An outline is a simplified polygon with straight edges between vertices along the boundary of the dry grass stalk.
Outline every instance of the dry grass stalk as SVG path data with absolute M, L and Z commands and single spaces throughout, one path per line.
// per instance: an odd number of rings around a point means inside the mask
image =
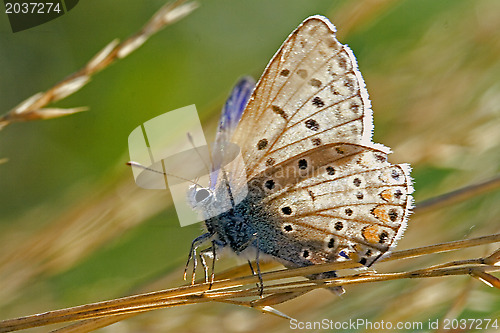
M 252 275 L 215 281 L 211 287 L 209 283 L 201 283 L 107 301 L 47 312 L 40 314 L 7 320 L 0 322 L 0 333 L 64 322 L 80 320 L 92 320 L 57 331 L 61 332 L 84 332 L 108 325 L 136 314 L 162 308 L 213 301 L 229 303 L 253 308 L 269 313 L 287 317 L 270 307 L 301 295 L 315 289 L 334 286 L 369 283 L 401 279 L 440 277 L 459 275 L 470 275 L 492 287 L 500 289 L 500 280 L 489 273 L 500 271 L 500 249 L 498 249 L 487 257 L 449 262 L 412 271 L 388 273 L 366 272 L 347 275 L 332 279 L 317 281 L 302 280 L 269 284 L 270 281 L 278 281 L 331 270 L 342 270 L 360 267 L 360 264 L 353 262 L 340 262 L 293 269 L 287 269 L 265 273 L 261 275 L 266 284 L 263 298 L 259 298 L 259 290 L 255 285 L 258 281 L 258 277 Z M 475 246 L 500 242 L 500 233 L 487 236 L 395 252 L 389 257 L 380 261 L 388 261 L 413 258 L 440 252 L 469 248 Z M 240 300 L 250 296 L 252 300 Z
M 492 190 L 498 189 L 500 186 L 500 175 L 489 180 L 468 186 L 459 189 L 424 201 L 414 208 L 414 213 L 423 213 L 446 206 L 454 204 L 480 195 Z
M 99 52 L 81 69 L 58 83 L 47 91 L 38 93 L 30 97 L 12 109 L 0 118 L 0 130 L 6 126 L 14 122 L 28 121 L 42 119 L 50 119 L 68 115 L 87 110 L 87 107 L 78 107 L 65 109 L 57 108 L 46 108 L 47 105 L 63 99 L 79 90 L 88 83 L 93 75 L 107 67 L 117 60 L 125 57 L 134 51 L 144 43 L 149 37 L 163 28 L 179 20 L 187 15 L 197 8 L 197 3 L 193 2 L 188 3 L 184 0 L 176 0 L 165 5 L 158 10 L 155 14 L 144 26 L 141 30 L 121 43 L 116 38 Z

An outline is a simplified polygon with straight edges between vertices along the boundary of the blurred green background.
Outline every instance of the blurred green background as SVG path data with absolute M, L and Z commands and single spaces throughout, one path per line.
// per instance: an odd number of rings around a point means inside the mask
M 195 103 L 201 118 L 210 141 L 221 106 L 237 78 L 249 74 L 257 78 L 286 37 L 303 19 L 314 14 L 326 15 L 337 27 L 339 40 L 354 49 L 373 104 L 375 126 L 374 141 L 391 147 L 395 153 L 389 157 L 393 163 L 409 162 L 413 165 L 417 201 L 492 177 L 500 171 L 500 2 L 494 0 L 346 1 L 295 0 L 255 1 L 207 0 L 189 16 L 151 37 L 140 49 L 97 74 L 82 90 L 55 105 L 61 107 L 89 106 L 90 111 L 59 119 L 14 124 L 0 131 L 0 158 L 9 159 L 0 166 L 0 320 L 113 298 L 140 291 L 162 289 L 181 285 L 182 271 L 191 240 L 201 233 L 201 224 L 180 228 L 168 192 L 137 189 L 128 166 L 127 136 L 135 127 L 159 114 Z M 44 25 L 13 34 L 5 14 L 0 14 L 0 113 L 4 113 L 37 92 L 45 90 L 81 67 L 115 37 L 123 40 L 137 31 L 165 2 L 160 0 L 136 1 L 89 0 L 80 2 L 71 12 Z M 321 290 L 277 308 L 302 321 L 327 318 L 338 322 L 357 318 L 422 321 L 446 316 L 459 305 L 459 318 L 497 318 L 500 313 L 500 292 L 467 277 L 387 282 L 350 287 L 341 300 Z M 204 305 L 162 310 L 131 319 L 104 330 L 124 332 L 169 330 L 247 332 L 265 329 L 288 331 L 288 322 L 250 310 L 223 304 Z M 499 232 L 499 191 L 427 214 L 414 216 L 398 250 Z M 433 257 L 433 261 L 420 261 L 421 266 L 487 254 L 484 248 Z M 415 263 L 403 262 L 387 265 L 388 270 L 412 269 Z

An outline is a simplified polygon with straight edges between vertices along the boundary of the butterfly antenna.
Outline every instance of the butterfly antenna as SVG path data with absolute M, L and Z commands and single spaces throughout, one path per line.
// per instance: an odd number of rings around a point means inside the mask
M 203 163 L 208 173 L 206 174 L 210 174 L 211 172 L 210 168 L 207 164 L 202 155 L 197 148 L 197 146 L 195 146 L 193 138 L 191 134 L 191 133 L 187 132 L 187 137 L 189 141 L 198 155 L 200 159 Z M 212 166 L 213 164 L 213 162 L 209 153 L 209 161 Z
M 194 185 L 202 186 L 195 181 L 194 181 L 178 176 L 164 172 L 159 171 L 143 165 L 137 162 L 131 161 L 130 161 L 126 163 L 127 165 L 145 170 L 149 171 L 166 176 L 174 177 L 179 179 L 193 184 Z

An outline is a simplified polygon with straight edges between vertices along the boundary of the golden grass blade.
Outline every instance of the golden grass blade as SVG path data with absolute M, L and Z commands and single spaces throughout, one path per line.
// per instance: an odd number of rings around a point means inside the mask
M 499 287 L 498 280 L 488 272 L 500 272 L 500 267 L 485 264 L 485 259 L 498 256 L 499 249 L 488 257 L 452 262 L 417 270 L 398 273 L 377 273 L 373 272 L 351 275 L 320 281 L 296 281 L 274 284 L 266 284 L 264 294 L 270 296 L 254 301 L 234 301 L 233 298 L 252 297 L 258 297 L 260 291 L 255 287 L 244 287 L 254 284 L 259 281 L 257 276 L 248 276 L 215 281 L 209 291 L 210 284 L 206 283 L 186 286 L 155 292 L 131 296 L 113 300 L 52 311 L 36 315 L 1 321 L 0 326 L 0 332 L 6 332 L 64 322 L 105 317 L 103 323 L 94 321 L 84 325 L 96 324 L 100 325 L 127 318 L 129 314 L 139 313 L 156 309 L 182 305 L 213 301 L 228 302 L 249 307 L 256 307 L 262 311 L 262 307 L 281 303 L 304 293 L 318 288 L 377 282 L 399 279 L 406 279 L 450 276 L 455 275 L 471 275 L 492 286 Z M 443 251 L 457 250 L 475 246 L 500 242 L 500 234 L 453 242 L 404 251 L 398 251 L 384 261 L 415 257 Z M 262 274 L 263 281 L 267 282 L 299 277 L 324 271 L 353 268 L 361 265 L 351 262 L 316 265 L 302 268 L 281 270 Z M 117 315 L 126 317 L 116 318 Z
M 144 26 L 140 31 L 121 43 L 115 40 L 110 43 L 93 57 L 82 69 L 71 75 L 43 93 L 38 93 L 32 96 L 2 116 L 0 118 L 0 130 L 11 123 L 16 122 L 55 118 L 72 114 L 85 110 L 87 108 L 79 107 L 67 109 L 44 108 L 45 106 L 63 99 L 79 90 L 88 83 L 93 75 L 107 67 L 117 60 L 125 57 L 134 51 L 144 43 L 149 37 L 163 28 L 181 19 L 196 9 L 198 5 L 194 2 L 188 3 L 184 0 L 177 0 L 166 4 L 157 11 L 157 12 Z

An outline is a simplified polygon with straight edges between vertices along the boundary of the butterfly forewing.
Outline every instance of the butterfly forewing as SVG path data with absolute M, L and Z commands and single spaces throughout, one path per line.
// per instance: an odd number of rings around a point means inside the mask
M 371 144 L 372 119 L 370 105 L 362 78 L 357 69 L 356 61 L 349 48 L 336 41 L 334 26 L 324 18 L 315 16 L 304 21 L 287 39 L 268 65 L 249 102 L 233 138 L 233 142 L 241 146 L 247 169 L 248 177 L 252 177 L 268 167 L 279 163 L 300 151 L 304 151 L 328 144 L 340 142 L 362 144 Z

